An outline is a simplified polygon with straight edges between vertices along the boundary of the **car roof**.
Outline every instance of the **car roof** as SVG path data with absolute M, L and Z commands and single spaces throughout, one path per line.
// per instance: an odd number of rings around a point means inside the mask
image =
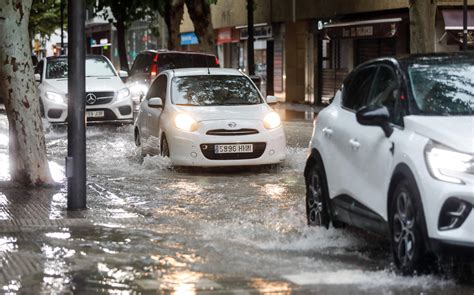
M 190 55 L 191 54 L 198 55 L 215 56 L 214 54 L 201 52 L 183 51 L 172 50 L 162 49 L 156 50 L 148 49 L 150 50 L 145 50 L 140 52 L 139 54 L 151 53 L 155 54 L 157 53 L 162 54 L 166 54 L 170 53 L 175 54 L 186 54 Z
M 240 71 L 236 69 L 228 68 L 209 68 L 205 67 L 207 68 L 184 68 L 167 70 L 162 72 L 163 73 L 170 73 L 173 77 L 186 76 L 211 75 L 219 75 L 240 76 L 244 76 L 244 74 Z
M 373 64 L 379 62 L 390 62 L 394 64 L 397 64 L 405 68 L 413 64 L 422 63 L 431 63 L 429 62 L 437 63 L 435 62 L 444 63 L 448 62 L 465 61 L 463 60 L 474 62 L 474 52 L 451 52 L 449 53 L 440 53 L 418 54 L 409 54 L 391 57 L 384 57 L 370 60 L 361 64 L 356 67 L 357 69 L 365 66 Z
M 68 56 L 66 55 L 62 55 L 58 56 L 49 56 L 45 58 L 48 60 L 61 59 L 68 58 Z M 106 57 L 102 55 L 92 54 L 88 54 L 84 57 L 89 58 L 106 58 Z

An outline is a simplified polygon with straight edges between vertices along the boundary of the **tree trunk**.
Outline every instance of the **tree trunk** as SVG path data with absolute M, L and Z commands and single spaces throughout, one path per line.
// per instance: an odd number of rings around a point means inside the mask
M 412 54 L 421 53 L 431 53 L 435 51 L 435 17 L 437 5 L 437 0 L 410 0 L 410 7 L 409 11 L 410 17 L 410 51 Z
M 211 12 L 210 5 L 206 0 L 186 0 L 186 5 L 188 9 L 188 12 L 193 23 L 194 24 L 195 32 L 198 38 L 202 51 L 213 54 L 217 53 L 216 52 L 214 30 L 212 24 Z
M 180 26 L 184 11 L 184 0 L 172 0 L 166 5 L 165 10 L 165 14 L 164 16 L 166 24 L 168 28 L 168 49 L 173 50 L 179 49 L 180 43 Z
M 117 37 L 118 51 L 120 62 L 120 66 L 121 70 L 129 71 L 128 59 L 127 56 L 125 35 L 126 29 L 124 22 L 120 19 L 117 19 L 117 21 L 115 24 L 117 31 Z
M 54 183 L 49 170 L 39 104 L 34 77 L 29 41 L 28 24 L 32 0 L 0 0 L 0 95 L 4 97 L 4 101 L 9 124 L 9 150 L 11 181 L 26 185 L 50 185 Z

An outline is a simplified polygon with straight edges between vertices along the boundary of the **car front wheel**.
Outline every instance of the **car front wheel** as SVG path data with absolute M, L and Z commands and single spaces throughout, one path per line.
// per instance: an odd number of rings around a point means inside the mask
M 323 226 L 327 228 L 329 227 L 330 218 L 326 202 L 328 198 L 328 193 L 325 175 L 322 165 L 319 163 L 315 163 L 306 178 L 306 208 L 307 222 L 309 226 Z
M 410 275 L 422 271 L 426 266 L 426 254 L 421 227 L 424 221 L 420 206 L 417 201 L 418 190 L 414 182 L 406 179 L 399 182 L 395 189 L 391 200 L 390 209 L 391 243 L 395 264 L 403 275 Z
M 170 152 L 168 143 L 165 135 L 163 135 L 163 137 L 161 145 L 161 156 L 165 157 L 169 157 L 170 156 Z

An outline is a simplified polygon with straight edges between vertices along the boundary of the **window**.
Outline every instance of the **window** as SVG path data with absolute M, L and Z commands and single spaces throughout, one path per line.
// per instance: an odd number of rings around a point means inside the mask
M 111 77 L 115 76 L 114 70 L 109 63 L 105 58 L 97 57 L 90 57 L 86 58 L 85 65 L 86 77 Z M 64 79 L 68 77 L 68 58 L 52 58 L 48 60 L 46 68 L 46 79 Z
M 34 72 L 35 74 L 39 74 L 41 77 L 42 80 L 43 76 L 42 78 L 43 74 L 43 68 L 44 62 L 42 59 L 37 65 Z
M 149 92 L 148 93 L 147 99 L 158 97 L 162 99 L 164 105 L 166 100 L 167 84 L 167 78 L 166 73 L 162 75 L 158 76 L 151 87 Z
M 132 67 L 131 74 L 132 75 L 139 73 L 149 73 L 150 67 L 153 62 L 153 58 L 154 54 L 150 53 L 144 53 L 138 55 Z
M 186 76 L 174 78 L 172 82 L 173 103 L 180 105 L 204 106 L 227 105 L 250 105 L 262 103 L 260 95 L 255 87 L 248 78 L 241 76 L 219 75 L 204 75 L 202 76 Z
M 344 86 L 343 106 L 352 110 L 357 110 L 366 104 L 376 71 L 377 68 L 375 66 L 371 66 L 359 70 L 348 80 Z
M 390 114 L 390 118 L 391 122 L 395 124 L 400 125 L 402 119 L 401 112 L 397 110 L 397 99 L 399 95 L 399 85 L 395 73 L 392 69 L 387 66 L 380 66 L 374 81 L 369 99 L 367 105 L 383 106 L 387 107 Z

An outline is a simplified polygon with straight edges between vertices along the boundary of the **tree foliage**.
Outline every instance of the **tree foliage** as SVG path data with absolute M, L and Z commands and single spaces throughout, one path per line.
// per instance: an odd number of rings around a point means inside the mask
M 60 14 L 61 5 L 60 0 L 33 0 L 32 3 L 31 12 L 28 29 L 29 29 L 30 38 L 33 38 L 37 33 L 43 38 L 48 37 L 52 35 L 56 29 L 60 28 L 61 23 Z M 64 19 L 67 20 L 67 16 L 66 13 L 67 9 L 65 7 L 64 13 L 65 11 Z M 67 1 L 65 0 L 65 4 Z

